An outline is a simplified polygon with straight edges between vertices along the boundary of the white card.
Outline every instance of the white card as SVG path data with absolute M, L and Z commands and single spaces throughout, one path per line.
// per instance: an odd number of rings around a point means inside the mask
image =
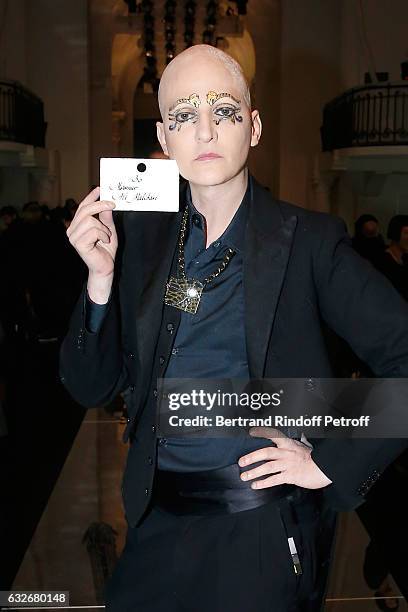
M 144 211 L 175 212 L 179 211 L 179 171 L 175 160 L 120 158 L 100 158 L 100 199 L 112 201 L 117 205 L 115 210 L 124 211 Z

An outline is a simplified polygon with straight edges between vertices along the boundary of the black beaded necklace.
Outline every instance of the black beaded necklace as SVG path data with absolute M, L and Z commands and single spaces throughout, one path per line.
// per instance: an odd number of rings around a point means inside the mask
M 164 300 L 165 304 L 193 314 L 197 312 L 200 302 L 202 293 L 206 286 L 222 273 L 228 265 L 235 253 L 234 249 L 228 248 L 223 260 L 215 271 L 201 281 L 191 278 L 187 278 L 185 270 L 185 256 L 184 252 L 185 242 L 185 236 L 189 211 L 187 206 L 183 215 L 178 242 L 178 273 L 177 277 L 171 276 L 167 282 Z

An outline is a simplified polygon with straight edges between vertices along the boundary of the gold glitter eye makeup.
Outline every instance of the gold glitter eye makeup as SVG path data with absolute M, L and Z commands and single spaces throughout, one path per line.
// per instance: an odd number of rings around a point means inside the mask
M 177 101 L 169 108 L 169 112 L 172 112 L 179 104 L 186 103 L 190 104 L 197 108 L 199 107 L 201 102 L 198 94 L 194 93 L 187 98 L 183 98 L 177 99 Z
M 206 96 L 206 100 L 209 105 L 212 105 L 221 98 L 228 97 L 238 104 L 240 104 L 240 100 L 236 99 L 233 95 L 227 92 L 218 93 L 212 90 L 208 92 Z
M 241 123 L 243 120 L 242 115 L 240 115 L 241 109 L 239 108 L 228 106 L 220 106 L 214 110 L 214 114 L 217 118 L 215 120 L 216 125 L 219 125 L 220 121 L 228 119 L 234 124 L 236 122 Z
M 169 126 L 169 130 L 172 131 L 177 127 L 177 131 L 180 131 L 182 124 L 190 121 L 194 124 L 197 120 L 197 113 L 194 111 L 185 110 L 181 110 L 174 113 L 169 113 L 169 120 L 172 122 Z

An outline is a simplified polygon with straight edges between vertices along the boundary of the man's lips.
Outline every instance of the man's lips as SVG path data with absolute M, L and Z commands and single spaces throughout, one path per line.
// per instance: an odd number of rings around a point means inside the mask
M 217 154 L 210 152 L 209 153 L 205 153 L 201 154 L 196 158 L 195 157 L 195 161 L 201 161 L 214 159 L 219 158 L 221 158 L 221 156 Z

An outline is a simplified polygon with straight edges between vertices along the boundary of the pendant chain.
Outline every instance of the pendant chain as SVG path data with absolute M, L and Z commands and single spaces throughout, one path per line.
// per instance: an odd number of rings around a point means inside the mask
M 184 253 L 185 239 L 185 234 L 187 226 L 188 214 L 188 207 L 186 207 L 183 215 L 178 244 L 178 267 L 180 274 L 183 279 L 186 279 L 185 266 L 185 257 Z M 222 273 L 225 269 L 234 255 L 236 255 L 234 249 L 228 248 L 223 260 L 217 269 L 202 281 L 201 282 L 203 286 L 208 284 Z

